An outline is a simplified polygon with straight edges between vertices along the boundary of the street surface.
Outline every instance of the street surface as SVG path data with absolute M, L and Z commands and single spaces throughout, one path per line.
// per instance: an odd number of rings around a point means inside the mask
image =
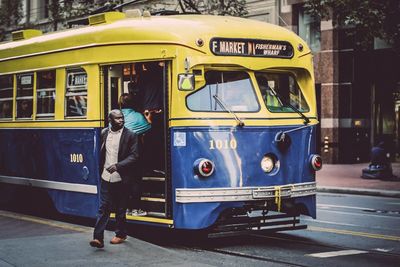
M 354 266 L 400 266 L 400 199 L 365 196 L 318 193 L 318 220 L 302 216 L 302 222 L 309 225 L 307 230 L 285 232 L 267 235 L 254 234 L 245 236 L 204 239 L 191 232 L 163 230 L 145 227 L 131 226 L 131 236 L 125 244 L 116 246 L 106 244 L 105 250 L 97 250 L 89 247 L 88 242 L 91 238 L 93 221 L 63 217 L 51 219 L 39 214 L 28 215 L 18 210 L 0 211 L 0 266 L 90 266 L 94 265 L 151 266 Z M 106 240 L 111 239 L 113 232 L 106 232 Z

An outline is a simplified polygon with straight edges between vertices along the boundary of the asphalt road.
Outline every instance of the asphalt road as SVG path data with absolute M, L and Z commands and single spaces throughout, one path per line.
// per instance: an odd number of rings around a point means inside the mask
M 400 266 L 400 199 L 349 195 L 318 194 L 318 219 L 301 218 L 310 227 L 306 230 L 285 232 L 268 235 L 260 235 L 256 234 L 244 236 L 210 239 L 203 239 L 191 232 L 162 230 L 151 228 L 132 226 L 130 230 L 131 236 L 125 244 L 116 246 L 107 244 L 104 250 L 92 249 L 88 244 L 92 231 L 92 220 L 56 218 L 47 218 L 42 214 L 21 214 L 19 210 L 9 211 L 0 210 L 0 266 L 92 266 L 96 265 L 119 266 Z M 110 239 L 114 233 L 108 231 L 105 236 Z

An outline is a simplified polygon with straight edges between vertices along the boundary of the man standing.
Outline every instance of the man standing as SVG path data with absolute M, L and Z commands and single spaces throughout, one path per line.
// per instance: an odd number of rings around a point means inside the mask
M 93 240 L 89 242 L 92 247 L 100 248 L 104 247 L 104 232 L 112 209 L 115 208 L 116 218 L 116 236 L 109 242 L 112 244 L 119 244 L 126 240 L 126 216 L 127 200 L 129 191 L 127 186 L 134 175 L 135 167 L 138 157 L 138 139 L 136 134 L 124 127 L 124 116 L 120 110 L 111 110 L 108 116 L 108 120 L 111 128 L 102 129 L 101 136 L 100 165 L 101 178 L 100 205 L 97 216 L 97 220 L 94 229 Z

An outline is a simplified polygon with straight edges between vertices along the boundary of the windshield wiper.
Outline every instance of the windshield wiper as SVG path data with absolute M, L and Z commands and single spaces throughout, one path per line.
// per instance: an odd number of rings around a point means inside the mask
M 228 112 L 233 115 L 235 119 L 237 122 L 237 126 L 241 127 L 245 126 L 244 122 L 232 111 L 227 107 L 224 103 L 217 95 L 213 95 L 213 97 L 218 104 L 222 107 L 222 109 Z
M 299 114 L 304 121 L 305 126 L 306 125 L 311 122 L 310 121 L 309 118 L 305 116 L 302 112 L 291 104 L 290 103 L 289 101 L 285 101 L 285 104 L 283 104 L 283 102 L 281 98 L 275 90 L 270 87 L 269 88 L 273 94 L 277 99 L 279 102 L 281 106 L 285 106 L 289 107 L 294 111 Z

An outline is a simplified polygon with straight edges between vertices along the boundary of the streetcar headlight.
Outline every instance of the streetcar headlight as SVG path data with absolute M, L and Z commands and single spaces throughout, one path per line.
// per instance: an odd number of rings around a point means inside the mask
M 274 170 L 275 165 L 275 161 L 274 158 L 268 155 L 265 155 L 261 161 L 261 167 L 264 172 L 269 173 L 273 170 Z
M 194 172 L 198 175 L 202 176 L 203 177 L 208 177 L 212 175 L 215 169 L 215 165 L 214 164 L 211 160 L 203 158 L 199 158 L 201 159 L 197 159 L 194 163 Z
M 317 171 L 321 169 L 323 164 L 322 165 L 322 160 L 321 156 L 317 154 L 313 154 L 312 156 L 311 154 L 310 161 L 311 167 L 316 171 Z

